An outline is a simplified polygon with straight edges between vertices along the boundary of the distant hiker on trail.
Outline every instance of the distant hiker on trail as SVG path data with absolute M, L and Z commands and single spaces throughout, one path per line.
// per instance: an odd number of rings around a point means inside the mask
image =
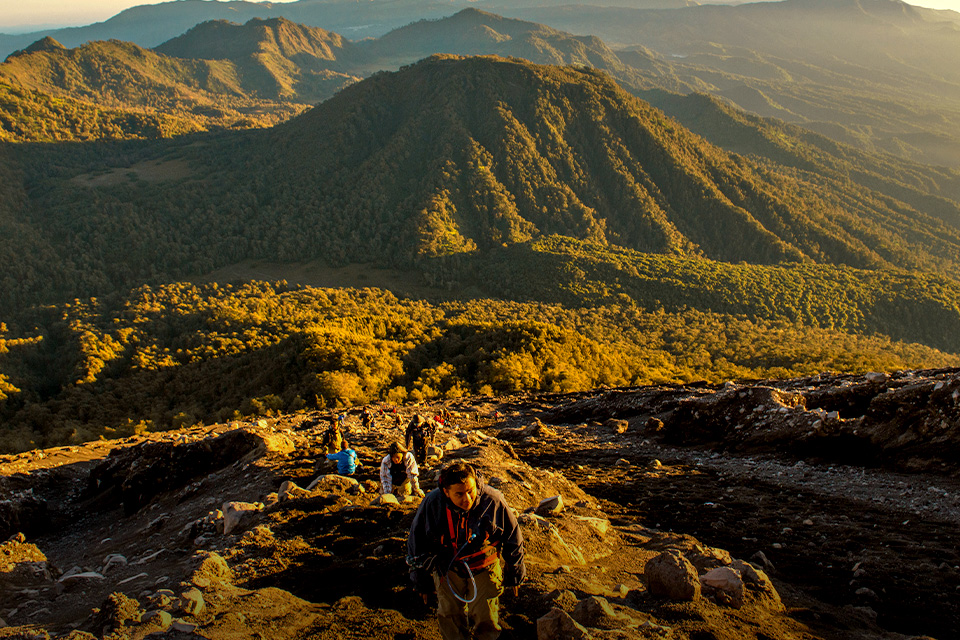
M 382 460 L 380 469 L 381 487 L 381 494 L 393 493 L 399 497 L 403 497 L 412 493 L 422 498 L 425 494 L 419 486 L 419 471 L 417 463 L 413 455 L 397 441 L 390 445 L 389 452 Z
M 341 444 L 343 440 L 343 435 L 338 422 L 332 418 L 331 424 L 321 437 L 321 444 L 326 454 L 335 454 L 341 450 Z
M 368 408 L 364 408 L 362 415 L 362 425 L 364 429 L 368 429 L 374 427 L 374 414 Z
M 349 476 L 354 474 L 357 466 L 361 465 L 357 452 L 350 447 L 347 441 L 344 438 L 341 442 L 341 450 L 337 453 L 326 455 L 327 460 L 337 461 L 337 474 Z
M 398 431 L 403 431 L 403 419 L 401 415 L 395 411 L 394 413 L 395 421 L 395 425 Z
M 438 600 L 438 621 L 443 640 L 493 640 L 500 635 L 499 600 L 505 589 L 515 596 L 526 574 L 523 539 L 518 523 L 500 492 L 487 486 L 471 465 L 458 459 L 441 470 L 438 490 L 431 491 L 418 508 L 409 532 L 407 561 L 414 587 L 426 603 L 430 593 L 436 592 Z
M 424 464 L 426 457 L 426 450 L 428 445 L 432 444 L 436 432 L 437 426 L 433 420 L 427 420 L 421 415 L 417 414 L 411 420 L 406 428 L 405 437 L 405 444 L 408 449 L 412 449 L 418 464 Z

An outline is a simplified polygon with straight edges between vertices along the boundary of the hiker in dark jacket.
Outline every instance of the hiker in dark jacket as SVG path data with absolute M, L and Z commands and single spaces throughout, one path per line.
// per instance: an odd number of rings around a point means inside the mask
M 438 488 L 427 495 L 415 515 L 408 538 L 408 562 L 414 587 L 426 602 L 429 594 L 436 591 L 438 599 L 438 621 L 444 640 L 492 640 L 500 636 L 499 597 L 507 589 L 515 596 L 525 575 L 523 535 L 501 492 L 487 486 L 472 466 L 462 461 L 455 461 L 441 471 Z
M 421 465 L 425 463 L 427 446 L 433 443 L 437 427 L 436 423 L 431 420 L 427 420 L 421 415 L 417 414 L 409 422 L 405 432 L 405 445 L 408 450 L 412 450 L 417 461 Z

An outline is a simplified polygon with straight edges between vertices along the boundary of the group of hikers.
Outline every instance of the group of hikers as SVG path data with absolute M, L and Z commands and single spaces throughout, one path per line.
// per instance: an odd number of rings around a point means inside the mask
M 486 485 L 477 469 L 465 461 L 455 460 L 440 469 L 438 488 L 426 494 L 420 486 L 419 475 L 439 426 L 449 417 L 443 414 L 431 419 L 415 414 L 404 431 L 404 442 L 392 442 L 380 465 L 380 491 L 402 499 L 414 495 L 421 499 L 408 535 L 407 558 L 412 586 L 426 604 L 432 594 L 436 594 L 439 627 L 444 640 L 493 640 L 500 635 L 499 598 L 505 591 L 514 596 L 525 577 L 524 544 L 518 523 L 501 492 Z M 345 436 L 345 414 L 331 418 L 331 425 L 321 440 L 328 460 L 335 461 L 339 475 L 353 475 L 361 464 L 356 451 L 350 447 Z M 368 423 L 366 409 L 363 415 L 364 427 L 375 424 L 372 413 Z M 395 411 L 395 425 L 402 428 L 402 420 Z

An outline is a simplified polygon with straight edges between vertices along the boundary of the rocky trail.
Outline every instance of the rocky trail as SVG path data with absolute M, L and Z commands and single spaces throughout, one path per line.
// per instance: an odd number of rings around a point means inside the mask
M 436 457 L 422 472 L 426 491 L 435 486 L 433 475 L 443 461 L 461 457 L 475 464 L 517 511 L 526 541 L 529 578 L 515 601 L 505 597 L 504 638 L 621 638 L 762 639 L 960 637 L 960 457 L 960 373 L 954 370 L 818 377 L 797 380 L 605 390 L 581 394 L 462 399 L 435 406 L 400 407 L 403 419 L 448 408 L 455 416 L 436 438 Z M 324 469 L 319 439 L 329 413 L 316 412 L 277 417 L 254 424 L 228 424 L 0 457 L 0 558 L 0 638 L 439 638 L 433 611 L 406 587 L 405 537 L 418 501 L 394 503 L 378 498 L 378 465 L 387 444 L 401 435 L 394 427 L 361 428 L 358 408 L 348 417 L 349 437 L 364 463 L 350 479 Z

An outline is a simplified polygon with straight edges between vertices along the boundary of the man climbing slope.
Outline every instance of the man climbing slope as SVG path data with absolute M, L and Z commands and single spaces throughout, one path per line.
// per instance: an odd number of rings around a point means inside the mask
M 438 598 L 438 622 L 444 640 L 493 640 L 500 635 L 499 598 L 506 589 L 516 597 L 518 587 L 525 577 L 524 550 L 522 535 L 517 521 L 500 492 L 485 485 L 473 466 L 456 460 L 441 471 L 438 488 L 426 496 L 415 515 L 408 538 L 408 562 L 415 588 L 426 602 L 429 594 L 435 590 Z

